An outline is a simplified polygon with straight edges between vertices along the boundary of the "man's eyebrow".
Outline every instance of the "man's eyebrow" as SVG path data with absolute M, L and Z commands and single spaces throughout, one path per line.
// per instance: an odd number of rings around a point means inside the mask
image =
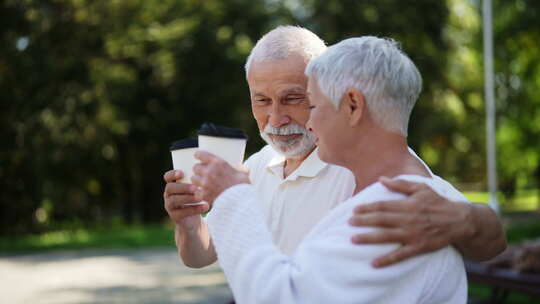
M 306 90 L 305 90 L 301 88 L 290 88 L 292 89 L 288 89 L 281 92 L 281 95 L 296 94 L 306 94 Z
M 256 92 L 252 95 L 255 97 L 266 97 L 266 95 L 260 92 Z

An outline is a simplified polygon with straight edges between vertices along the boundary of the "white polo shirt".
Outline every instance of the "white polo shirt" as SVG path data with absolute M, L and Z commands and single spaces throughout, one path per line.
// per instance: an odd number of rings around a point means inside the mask
M 250 170 L 250 179 L 259 195 L 261 207 L 274 242 L 283 253 L 291 255 L 302 240 L 319 221 L 325 216 L 338 204 L 353 196 L 355 185 L 354 175 L 346 168 L 328 164 L 319 159 L 317 150 L 313 151 L 302 163 L 299 167 L 286 178 L 283 177 L 285 157 L 274 150 L 271 146 L 267 145 L 260 151 L 254 154 L 244 163 Z

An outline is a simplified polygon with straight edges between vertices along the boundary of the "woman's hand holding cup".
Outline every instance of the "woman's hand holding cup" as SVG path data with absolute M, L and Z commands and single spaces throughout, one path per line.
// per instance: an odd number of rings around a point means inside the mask
M 240 184 L 250 184 L 249 176 L 247 172 L 234 169 L 232 166 L 222 159 L 206 151 L 197 151 L 195 154 L 195 158 L 199 160 L 200 162 L 193 166 L 193 174 L 191 181 L 197 188 L 195 191 L 195 199 L 207 201 L 211 206 L 214 201 L 222 192 L 231 187 Z

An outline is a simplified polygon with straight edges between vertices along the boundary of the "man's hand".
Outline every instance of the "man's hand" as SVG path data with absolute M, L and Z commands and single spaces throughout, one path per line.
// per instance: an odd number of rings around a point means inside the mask
M 200 205 L 187 206 L 185 204 L 201 202 L 195 198 L 194 193 L 196 186 L 189 184 L 179 182 L 183 176 L 182 170 L 172 170 L 165 173 L 164 178 L 166 184 L 164 192 L 164 206 L 170 217 L 176 224 L 175 233 L 175 240 L 179 255 L 186 266 L 194 268 L 199 268 L 204 267 L 213 263 L 218 259 L 210 237 L 206 223 L 202 219 L 201 214 L 209 210 L 209 205 L 205 203 Z
M 386 255 L 378 258 L 372 263 L 376 267 L 383 267 L 422 253 L 430 252 L 447 246 L 460 240 L 472 237 L 476 233 L 473 218 L 473 209 L 471 204 L 464 202 L 452 202 L 440 196 L 425 184 L 399 180 L 391 180 L 386 177 L 379 180 L 390 190 L 408 195 L 405 199 L 393 201 L 381 201 L 357 206 L 354 210 L 354 214 L 348 222 L 354 226 L 375 226 L 380 228 L 373 232 L 364 234 L 359 234 L 352 237 L 352 242 L 358 244 L 395 243 L 401 243 L 401 247 Z
M 201 161 L 193 167 L 193 172 L 194 174 L 191 179 L 194 185 L 198 187 L 195 193 L 195 198 L 206 201 L 212 204 L 217 197 L 225 190 L 237 184 L 250 183 L 248 173 L 234 169 L 224 160 L 208 152 L 202 151 L 197 151 L 195 154 L 195 158 Z
M 193 203 L 201 201 L 195 198 L 194 193 L 196 187 L 190 184 L 177 182 L 184 176 L 181 170 L 170 170 L 164 174 L 164 179 L 166 184 L 163 196 L 164 198 L 164 206 L 169 216 L 178 226 L 188 228 L 194 228 L 200 221 L 200 214 L 206 212 L 209 208 L 208 204 L 197 205 L 193 206 L 185 206 L 185 204 Z

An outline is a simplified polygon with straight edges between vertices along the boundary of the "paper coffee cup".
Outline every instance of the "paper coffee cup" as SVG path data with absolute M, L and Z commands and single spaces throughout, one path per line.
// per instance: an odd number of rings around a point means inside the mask
M 196 138 L 188 138 L 186 139 L 180 140 L 173 143 L 170 148 L 172 158 L 173 166 L 174 170 L 181 170 L 184 174 L 183 178 L 179 182 L 191 184 L 191 178 L 193 174 L 192 167 L 199 161 L 193 156 L 198 149 L 198 142 Z M 204 202 L 193 203 L 186 204 L 183 206 L 192 206 L 197 205 L 204 204 Z
M 199 149 L 205 151 L 209 152 L 221 158 L 229 163 L 233 167 L 238 168 L 242 165 L 244 157 L 247 140 L 248 139 L 245 133 L 239 129 L 229 128 L 216 125 L 209 123 L 204 123 L 198 133 Z
M 198 148 L 198 143 L 196 138 L 189 138 L 177 141 L 172 144 L 170 149 L 172 158 L 173 166 L 174 169 L 183 171 L 184 176 L 179 182 L 187 183 L 191 183 L 190 179 L 193 174 L 192 169 L 197 162 L 194 155 Z

